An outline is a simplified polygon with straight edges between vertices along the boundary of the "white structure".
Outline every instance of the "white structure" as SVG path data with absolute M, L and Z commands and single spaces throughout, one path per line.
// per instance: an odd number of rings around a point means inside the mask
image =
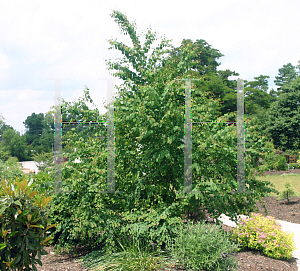
M 22 162 L 18 162 L 18 164 L 21 164 L 23 169 L 23 172 L 26 173 L 34 172 L 36 175 L 39 171 L 40 172 L 37 167 L 38 163 L 34 161 L 26 161 Z

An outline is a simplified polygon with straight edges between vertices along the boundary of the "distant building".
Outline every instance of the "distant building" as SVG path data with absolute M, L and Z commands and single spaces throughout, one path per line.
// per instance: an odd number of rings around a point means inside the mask
M 30 174 L 28 173 L 32 172 L 36 174 L 41 171 L 39 171 L 37 165 L 38 163 L 34 161 L 26 161 L 22 162 L 19 162 L 17 163 L 22 165 L 22 171 L 26 174 Z

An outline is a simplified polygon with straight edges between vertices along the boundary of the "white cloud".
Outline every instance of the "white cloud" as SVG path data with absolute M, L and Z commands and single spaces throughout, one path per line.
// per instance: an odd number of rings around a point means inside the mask
M 7 77 L 9 70 L 11 66 L 11 64 L 9 58 L 6 54 L 2 54 L 0 53 L 0 82 L 4 80 L 5 80 L 6 76 Z

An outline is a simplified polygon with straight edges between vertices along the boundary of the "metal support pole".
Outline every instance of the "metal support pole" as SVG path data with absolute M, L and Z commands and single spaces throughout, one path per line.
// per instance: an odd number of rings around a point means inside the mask
M 245 193 L 245 159 L 244 155 L 245 151 L 245 136 L 244 115 L 244 82 L 242 79 L 238 79 L 237 82 L 237 193 Z M 248 190 L 247 193 L 249 193 Z

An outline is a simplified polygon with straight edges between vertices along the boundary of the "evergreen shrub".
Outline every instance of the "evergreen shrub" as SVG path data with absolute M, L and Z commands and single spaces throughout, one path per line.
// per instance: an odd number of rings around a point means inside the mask
M 46 255 L 47 253 L 43 248 L 47 241 L 52 239 L 47 237 L 47 231 L 56 225 L 49 225 L 48 220 L 46 206 L 51 200 L 51 197 L 46 198 L 31 189 L 32 185 L 28 186 L 27 179 L 18 179 L 15 181 L 8 181 L 2 180 L 0 194 L 0 220 L 1 224 L 0 239 L 0 264 L 1 270 L 11 270 L 11 268 L 21 270 L 37 270 L 36 264 L 42 265 L 41 260 L 41 255 Z

